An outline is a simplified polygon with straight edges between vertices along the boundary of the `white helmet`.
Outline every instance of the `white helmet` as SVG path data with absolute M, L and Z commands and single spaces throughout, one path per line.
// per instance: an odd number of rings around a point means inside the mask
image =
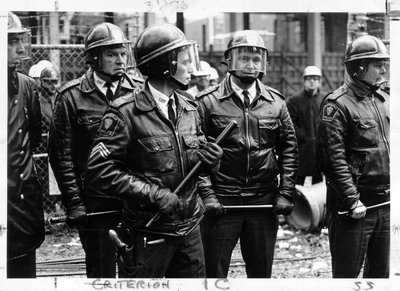
M 210 67 L 210 78 L 211 80 L 218 79 L 219 79 L 219 75 L 216 69 L 212 67 Z
M 211 66 L 205 61 L 200 61 L 200 63 L 199 70 L 195 70 L 192 74 L 194 76 L 200 77 L 201 76 L 209 76 L 210 74 L 210 70 Z
M 317 76 L 322 77 L 322 74 L 320 69 L 316 66 L 308 66 L 304 69 L 303 78 L 307 76 Z
M 51 62 L 47 60 L 41 60 L 36 64 L 32 66 L 31 67 L 29 70 L 28 75 L 33 78 L 40 78 L 42 70 L 47 67 L 49 67 L 53 66 Z

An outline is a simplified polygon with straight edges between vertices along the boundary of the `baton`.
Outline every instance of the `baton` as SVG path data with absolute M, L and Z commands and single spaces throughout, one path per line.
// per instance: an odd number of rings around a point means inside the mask
M 378 204 L 366 207 L 367 210 L 377 208 L 382 206 L 389 205 L 390 203 L 390 201 L 388 201 Z M 338 212 L 338 215 L 350 214 L 352 212 L 350 211 L 340 211 L 342 212 Z
M 197 174 L 197 173 L 200 169 L 202 165 L 202 161 L 198 161 L 188 174 L 180 183 L 174 191 L 173 193 L 176 194 L 188 183 L 193 176 Z M 232 120 L 225 128 L 216 139 L 215 143 L 218 144 L 222 141 L 221 140 L 225 138 L 237 124 L 236 120 Z M 161 214 L 162 213 L 158 212 L 149 220 L 145 226 L 145 227 L 149 227 L 156 221 L 160 218 Z
M 229 210 L 233 210 L 250 209 L 266 209 L 273 208 L 273 205 L 269 204 L 264 204 L 266 205 L 233 205 L 223 206 L 224 209 Z
M 94 212 L 86 214 L 86 218 L 88 218 L 98 216 L 103 216 L 103 215 L 119 213 L 121 211 L 119 210 L 112 210 L 112 211 Z M 56 217 L 51 217 L 49 220 L 50 223 L 57 223 L 66 222 L 67 220 L 67 216 L 60 216 Z

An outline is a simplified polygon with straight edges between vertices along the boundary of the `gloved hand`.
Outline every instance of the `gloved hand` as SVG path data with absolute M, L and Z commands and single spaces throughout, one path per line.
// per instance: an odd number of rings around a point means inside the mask
M 223 152 L 222 148 L 215 143 L 213 142 L 208 142 L 203 148 L 198 151 L 198 155 L 200 160 L 201 160 L 203 165 L 206 169 L 211 170 L 214 172 L 218 172 L 220 162 Z
M 82 225 L 86 224 L 86 218 L 87 210 L 84 204 L 80 204 L 75 206 L 70 207 L 67 211 L 67 224 L 70 226 Z
M 292 210 L 294 205 L 291 199 L 284 196 L 278 194 L 275 199 L 274 207 L 273 209 L 276 214 L 288 215 L 290 214 Z
M 158 189 L 157 197 L 158 197 L 155 203 L 159 209 L 161 213 L 166 215 L 169 216 L 175 212 L 179 206 L 180 201 L 178 196 L 170 191 L 170 189 L 166 188 L 162 188 Z
M 210 216 L 219 216 L 223 214 L 224 213 L 224 209 L 222 204 L 219 202 L 217 198 L 213 197 L 208 198 L 208 196 L 203 202 L 205 209 L 205 215 Z
M 351 215 L 352 218 L 355 219 L 359 219 L 365 216 L 367 210 L 363 203 L 359 200 L 358 201 L 356 207 L 352 210 Z

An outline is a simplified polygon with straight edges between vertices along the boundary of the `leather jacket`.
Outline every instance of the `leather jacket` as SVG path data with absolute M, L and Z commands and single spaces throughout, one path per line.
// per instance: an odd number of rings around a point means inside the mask
M 369 195 L 380 195 L 389 197 L 390 187 L 390 152 L 389 129 L 390 125 L 389 106 L 389 94 L 379 89 L 374 89 L 359 80 L 348 78 L 342 86 L 327 96 L 321 106 L 320 121 L 318 132 L 318 139 L 321 163 L 326 175 L 328 184 L 336 193 L 336 198 L 328 197 L 328 204 L 335 204 L 348 210 L 352 210 L 360 199 L 364 204 L 368 204 Z
M 203 216 L 204 208 L 198 193 L 206 195 L 211 193 L 209 176 L 204 175 L 194 178 L 177 194 L 180 199 L 180 207 L 169 217 L 163 215 L 150 227 L 145 227 L 153 215 L 158 212 L 151 194 L 161 188 L 168 188 L 173 191 L 198 161 L 197 152 L 206 141 L 205 137 L 201 131 L 195 102 L 188 93 L 181 91 L 174 92 L 178 102 L 176 126 L 166 117 L 162 113 L 155 101 L 146 82 L 144 90 L 118 99 L 114 102 L 103 118 L 99 131 L 94 141 L 92 153 L 89 158 L 86 176 L 86 190 L 101 195 L 112 195 L 125 201 L 122 215 L 123 221 L 129 228 L 149 232 L 161 233 L 166 235 L 179 236 L 189 233 L 200 221 Z
M 90 212 L 113 210 L 120 208 L 120 202 L 115 201 L 108 199 L 102 200 L 96 197 L 90 197 L 84 194 L 83 185 L 84 173 L 91 145 L 96 132 L 100 124 L 101 118 L 111 102 L 106 97 L 95 85 L 94 81 L 93 70 L 89 69 L 82 77 L 69 82 L 59 89 L 56 98 L 53 114 L 53 127 L 50 132 L 49 157 L 65 206 L 69 209 L 84 204 Z M 125 74 L 120 82 L 114 96 L 114 100 L 122 96 L 128 95 L 138 88 L 136 84 Z
M 204 91 L 197 96 L 203 131 L 208 136 L 217 137 L 231 120 L 236 120 L 237 126 L 220 144 L 224 152 L 218 173 L 213 177 L 213 186 L 218 197 L 225 196 L 269 196 L 271 201 L 263 201 L 270 204 L 275 194 L 291 199 L 295 185 L 295 178 L 298 165 L 298 151 L 294 127 L 289 115 L 284 98 L 280 93 L 257 80 L 257 95 L 250 105 L 249 109 L 245 109 L 240 99 L 231 87 L 228 75 L 220 84 Z M 278 185 L 278 176 L 280 177 Z
M 33 150 L 37 147 L 41 137 L 41 119 L 40 104 L 38 98 L 35 81 L 31 78 L 23 74 L 14 71 L 10 72 L 9 78 L 13 78 L 8 94 L 8 166 L 7 179 L 8 201 L 7 223 L 8 259 L 25 254 L 34 250 L 40 246 L 44 239 L 44 223 L 43 200 L 42 188 L 39 184 L 34 163 L 32 156 Z
M 287 106 L 295 128 L 296 136 L 299 149 L 299 166 L 297 174 L 302 177 L 315 175 L 319 171 L 316 159 L 317 131 L 317 123 L 320 105 L 323 99 L 327 94 L 327 92 L 320 90 L 313 96 L 303 89 L 287 99 Z

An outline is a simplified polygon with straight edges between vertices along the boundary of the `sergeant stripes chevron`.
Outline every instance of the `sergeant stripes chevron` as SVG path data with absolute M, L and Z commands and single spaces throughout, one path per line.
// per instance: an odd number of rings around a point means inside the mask
M 107 158 L 110 154 L 110 152 L 104 144 L 103 142 L 100 142 L 93 148 L 91 152 L 90 157 L 91 159 L 96 153 L 100 153 L 100 154 L 103 158 Z

